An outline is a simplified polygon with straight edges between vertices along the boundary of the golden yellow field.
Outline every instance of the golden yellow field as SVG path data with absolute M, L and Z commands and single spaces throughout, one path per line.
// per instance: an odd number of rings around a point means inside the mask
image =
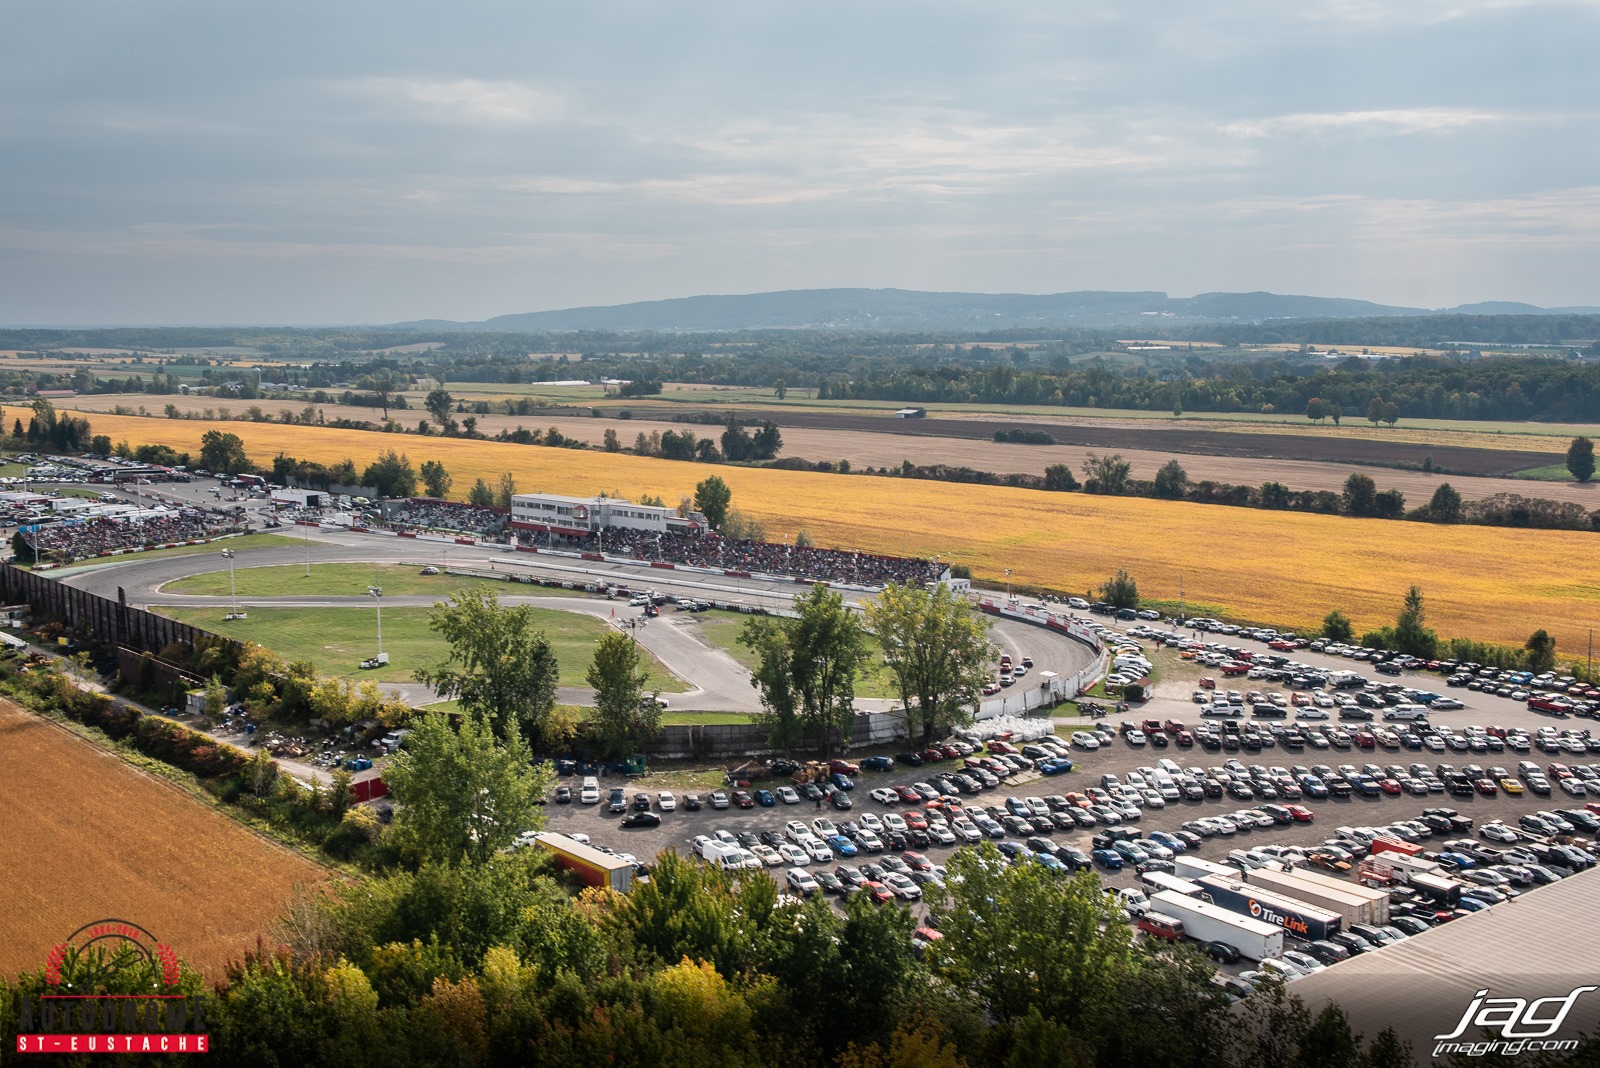
M 360 467 L 389 447 L 408 454 L 413 463 L 437 458 L 454 477 L 454 495 L 464 495 L 475 479 L 512 471 L 521 491 L 654 493 L 670 502 L 692 493 L 696 481 L 717 473 L 732 487 L 735 506 L 763 521 L 774 540 L 806 527 L 818 545 L 933 556 L 969 564 L 978 578 L 999 582 L 1010 567 L 1018 584 L 1085 591 L 1121 566 L 1131 571 L 1147 598 L 1177 599 L 1180 574 L 1189 600 L 1222 605 L 1243 618 L 1300 626 L 1315 624 L 1331 608 L 1343 609 L 1361 629 L 1391 621 L 1407 586 L 1417 583 L 1428 598 L 1429 621 L 1442 635 L 1521 643 L 1537 627 L 1549 629 L 1567 655 L 1582 655 L 1589 627 L 1600 621 L 1600 535 L 1576 532 L 1455 527 L 1274 512 L 1128 498 L 1112 498 L 883 478 L 746 469 L 487 442 L 246 423 L 153 419 L 93 415 L 93 431 L 133 442 L 154 441 L 197 452 L 202 432 L 216 427 L 240 435 L 254 461 L 267 465 L 279 450 L 328 464 L 350 456 Z

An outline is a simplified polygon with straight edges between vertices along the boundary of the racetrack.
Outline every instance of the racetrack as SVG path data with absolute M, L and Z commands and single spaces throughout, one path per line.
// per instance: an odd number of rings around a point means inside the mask
M 789 605 L 806 587 L 789 581 L 749 579 L 517 553 L 486 546 L 464 546 L 420 539 L 400 539 L 361 533 L 321 531 L 309 543 L 312 563 L 446 564 L 452 572 L 467 570 L 489 574 L 535 574 L 582 582 L 607 582 L 685 596 L 734 601 L 772 611 Z M 688 682 L 687 692 L 671 694 L 672 709 L 717 712 L 754 712 L 759 707 L 747 670 L 732 657 L 702 640 L 693 614 L 668 611 L 637 628 L 638 639 L 669 671 Z M 162 587 L 183 577 L 228 569 L 219 553 L 176 557 L 122 558 L 113 563 L 58 572 L 66 583 L 115 600 L 121 590 L 130 605 L 143 608 L 226 607 L 230 598 L 164 592 Z M 1039 667 L 1068 677 L 1093 662 L 1092 652 L 1063 635 L 1011 621 L 998 621 L 990 636 L 997 646 L 1015 656 L 1032 655 Z M 603 596 L 554 596 L 523 592 L 528 586 L 510 583 L 500 594 L 502 602 L 586 614 L 616 624 L 642 616 L 642 610 Z M 293 594 L 282 597 L 239 598 L 240 607 L 287 608 L 372 607 L 370 597 Z M 233 561 L 238 569 L 299 564 L 306 560 L 306 547 L 292 545 L 246 550 Z M 415 705 L 438 700 L 429 688 L 414 682 L 389 682 L 381 687 Z M 448 591 L 442 586 L 440 595 L 384 596 L 383 607 L 431 606 Z M 593 704 L 593 691 L 583 687 L 562 687 L 557 700 L 571 704 Z M 896 701 L 860 698 L 856 703 L 861 711 L 885 711 Z M 846 600 L 860 602 L 864 594 L 845 592 Z

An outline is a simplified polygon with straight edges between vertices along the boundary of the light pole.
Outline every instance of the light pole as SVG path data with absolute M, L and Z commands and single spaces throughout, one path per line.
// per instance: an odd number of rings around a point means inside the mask
M 376 604 L 377 644 L 378 659 L 381 663 L 383 658 L 381 620 L 381 606 L 382 588 L 378 586 L 368 586 L 368 594 L 374 597 Z
M 246 614 L 239 611 L 237 603 L 234 560 L 235 552 L 231 549 L 223 549 L 220 554 L 228 561 L 230 577 L 230 610 L 226 617 L 229 621 L 246 618 Z
M 305 576 L 308 580 L 311 576 L 310 566 L 309 525 L 303 525 L 303 539 L 305 551 Z
M 1011 585 L 1012 569 L 1008 568 L 1005 571 L 1007 583 L 1007 601 L 1011 601 Z

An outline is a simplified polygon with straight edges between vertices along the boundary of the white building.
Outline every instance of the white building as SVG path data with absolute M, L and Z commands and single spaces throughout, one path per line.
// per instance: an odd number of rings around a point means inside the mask
M 626 529 L 657 533 L 699 533 L 705 528 L 704 517 L 696 512 L 686 519 L 679 517 L 675 508 L 638 504 L 624 499 L 604 497 L 574 497 L 555 494 L 534 493 L 513 495 L 510 525 L 513 530 L 583 536 L 604 529 Z

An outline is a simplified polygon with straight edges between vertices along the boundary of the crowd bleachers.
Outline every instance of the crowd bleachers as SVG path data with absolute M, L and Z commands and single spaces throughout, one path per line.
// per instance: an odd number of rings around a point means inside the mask
M 403 506 L 387 511 L 386 518 L 391 528 L 409 530 L 431 530 L 485 536 L 497 534 L 506 527 L 510 515 L 503 510 L 426 498 L 415 498 L 407 501 Z
M 236 529 L 237 524 L 215 515 L 209 515 L 196 509 L 184 509 L 153 515 L 134 517 L 103 517 L 82 521 L 70 520 L 39 527 L 36 531 L 24 531 L 23 536 L 41 561 L 66 562 L 117 550 L 135 550 L 163 544 L 203 539 Z
M 800 578 L 875 587 L 904 582 L 921 583 L 936 580 L 941 570 L 933 561 L 892 557 L 842 550 L 727 539 L 715 535 L 663 534 L 609 528 L 604 534 L 567 540 L 567 547 L 614 556 L 757 573 L 794 576 Z

